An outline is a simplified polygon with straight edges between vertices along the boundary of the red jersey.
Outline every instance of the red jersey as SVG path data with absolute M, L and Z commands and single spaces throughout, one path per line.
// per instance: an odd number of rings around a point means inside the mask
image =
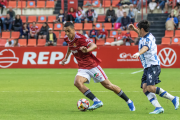
M 72 41 L 70 40 L 69 39 L 67 35 L 64 37 L 64 41 L 67 42 L 69 48 L 76 59 L 78 63 L 79 68 L 82 69 L 91 69 L 98 66 L 100 64 L 101 60 L 95 57 L 92 53 L 93 52 L 83 53 L 80 49 L 80 47 L 84 46 L 88 48 L 88 45 L 92 42 L 84 36 L 78 33 L 75 33 L 75 37 Z
M 117 40 L 121 40 L 124 36 L 124 34 L 120 33 L 122 34 L 117 34 L 116 39 Z
M 108 36 L 106 35 L 108 35 L 108 31 L 106 30 L 103 31 L 102 29 L 100 32 L 100 34 Z
M 5 6 L 7 5 L 7 0 L 2 0 L 4 1 L 1 0 L 0 3 L 1 4 Z
M 76 12 L 71 12 L 67 13 L 70 15 L 71 14 L 75 19 L 76 17 Z
M 38 26 L 33 27 L 32 25 L 30 28 L 30 32 L 31 30 L 32 34 L 36 34 L 39 30 Z

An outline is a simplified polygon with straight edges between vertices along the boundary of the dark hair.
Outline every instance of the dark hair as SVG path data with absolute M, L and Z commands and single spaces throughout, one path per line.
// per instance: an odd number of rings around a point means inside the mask
M 28 25 L 25 23 L 23 23 L 22 28 L 25 29 L 24 26 L 25 24 Z M 27 25 L 27 27 L 28 27 L 28 26 Z
M 11 43 L 13 42 L 9 41 L 9 45 L 13 44 Z
M 137 27 L 140 29 L 143 28 L 145 32 L 149 32 L 149 26 L 150 26 L 148 21 L 146 20 L 142 20 L 138 23 Z
M 50 28 L 49 27 L 49 26 L 45 21 L 44 24 L 46 24 L 46 29 Z
M 74 24 L 70 22 L 66 22 L 64 26 L 65 27 L 69 27 L 74 28 Z
M 19 16 L 19 19 L 21 19 L 19 14 L 18 13 L 15 17 L 15 20 L 17 20 L 17 16 Z

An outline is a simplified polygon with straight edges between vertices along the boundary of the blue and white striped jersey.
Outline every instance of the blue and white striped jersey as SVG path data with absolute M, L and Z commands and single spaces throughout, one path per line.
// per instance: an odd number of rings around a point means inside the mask
M 144 69 L 151 66 L 152 65 L 160 65 L 160 61 L 157 55 L 157 49 L 156 40 L 154 36 L 150 33 L 146 34 L 145 36 L 140 38 L 139 45 L 139 51 L 141 50 L 143 46 L 147 46 L 149 48 L 148 51 L 147 50 L 144 54 L 140 55 L 140 59 L 142 64 L 144 68 Z

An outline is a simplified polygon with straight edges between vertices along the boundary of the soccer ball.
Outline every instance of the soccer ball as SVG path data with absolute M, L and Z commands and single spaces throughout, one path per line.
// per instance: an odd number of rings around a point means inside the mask
M 77 103 L 77 106 L 80 111 L 85 111 L 89 108 L 90 104 L 88 100 L 84 99 L 80 99 Z

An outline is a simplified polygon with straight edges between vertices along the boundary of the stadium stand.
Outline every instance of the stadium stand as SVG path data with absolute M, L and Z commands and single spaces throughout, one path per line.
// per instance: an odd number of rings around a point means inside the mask
M 45 46 L 46 40 L 44 39 L 38 39 L 37 47 L 38 46 Z
M 28 46 L 36 46 L 36 39 L 28 39 Z
M 20 45 L 21 46 L 27 46 L 27 40 L 25 39 L 19 39 L 18 42 Z
M 176 37 L 172 38 L 172 43 L 170 44 L 179 45 L 180 45 L 180 38 L 174 38 Z
M 162 43 L 160 44 L 165 45 L 170 45 L 170 43 L 171 39 L 169 38 L 167 38 L 163 37 L 162 39 Z

